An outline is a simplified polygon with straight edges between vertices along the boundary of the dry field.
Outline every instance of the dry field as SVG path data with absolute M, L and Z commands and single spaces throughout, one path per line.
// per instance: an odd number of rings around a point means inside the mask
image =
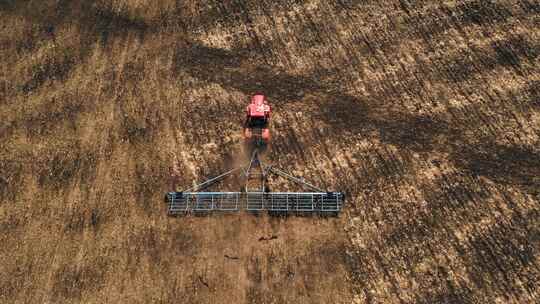
M 0 0 L 0 303 L 540 303 L 540 3 L 536 0 L 417 1 L 413 0 L 310 0 L 208 1 L 142 0 Z M 347 192 L 347 209 L 338 218 L 253 216 L 244 213 L 203 217 L 167 217 L 164 192 L 188 186 L 232 166 L 241 146 L 242 111 L 251 93 L 262 90 L 274 106 L 273 143 L 266 157 L 275 164 L 325 187 Z M 275 188 L 288 189 L 276 180 Z

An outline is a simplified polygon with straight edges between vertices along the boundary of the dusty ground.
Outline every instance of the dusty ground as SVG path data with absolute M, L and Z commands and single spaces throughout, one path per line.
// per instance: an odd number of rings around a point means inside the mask
M 466 1 L 304 1 L 264 0 L 258 1 L 82 0 L 4 0 L 0 2 L 0 66 L 0 302 L 9 303 L 153 303 L 538 303 L 540 299 L 540 30 L 540 4 L 536 0 Z M 274 106 L 273 145 L 268 157 L 279 166 L 329 188 L 347 192 L 347 210 L 338 218 L 295 217 L 279 218 L 241 214 L 227 216 L 168 218 L 162 198 L 166 191 L 187 186 L 230 166 L 239 148 L 243 106 L 252 92 L 265 91 Z

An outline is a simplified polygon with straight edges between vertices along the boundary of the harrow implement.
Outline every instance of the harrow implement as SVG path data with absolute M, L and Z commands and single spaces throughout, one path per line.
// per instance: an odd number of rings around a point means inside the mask
M 263 165 L 259 157 L 259 153 L 255 149 L 248 165 L 230 170 L 184 191 L 167 193 L 168 211 L 169 215 L 178 215 L 196 212 L 200 213 L 217 211 L 230 212 L 244 210 L 253 212 L 266 211 L 274 213 L 318 213 L 337 214 L 342 210 L 344 199 L 344 194 L 340 192 L 333 192 L 325 191 L 307 182 L 301 178 L 295 177 L 275 167 Z M 245 181 L 241 192 L 209 192 L 201 191 L 240 171 L 243 175 Z M 268 191 L 267 180 L 270 173 L 279 176 L 310 190 L 309 192 L 274 192 Z

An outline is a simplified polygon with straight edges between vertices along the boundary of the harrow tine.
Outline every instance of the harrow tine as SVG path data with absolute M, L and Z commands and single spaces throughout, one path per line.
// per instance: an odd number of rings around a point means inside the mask
M 178 214 L 187 213 L 193 211 L 202 211 L 206 212 L 217 211 L 239 211 L 243 209 L 250 211 L 265 211 L 289 213 L 292 212 L 316 212 L 320 213 L 335 212 L 341 211 L 343 204 L 343 194 L 339 192 L 248 192 L 246 193 L 238 192 L 172 192 L 168 194 L 168 208 L 169 214 Z

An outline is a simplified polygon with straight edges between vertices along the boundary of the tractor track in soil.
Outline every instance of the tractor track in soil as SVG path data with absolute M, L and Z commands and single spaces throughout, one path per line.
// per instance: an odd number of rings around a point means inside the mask
M 475 1 L 244 1 L 102 0 L 20 1 L 8 0 L 0 3 L 0 62 L 0 140 L 0 302 L 59 302 L 302 303 L 537 303 L 540 298 L 540 84 L 539 3 L 529 0 Z M 274 108 L 272 145 L 265 157 L 276 165 L 324 187 L 347 192 L 347 209 L 337 218 L 256 216 L 245 214 L 167 218 L 163 194 L 222 171 L 239 162 L 242 114 L 250 94 L 263 90 Z M 287 189 L 276 179 L 272 188 Z

